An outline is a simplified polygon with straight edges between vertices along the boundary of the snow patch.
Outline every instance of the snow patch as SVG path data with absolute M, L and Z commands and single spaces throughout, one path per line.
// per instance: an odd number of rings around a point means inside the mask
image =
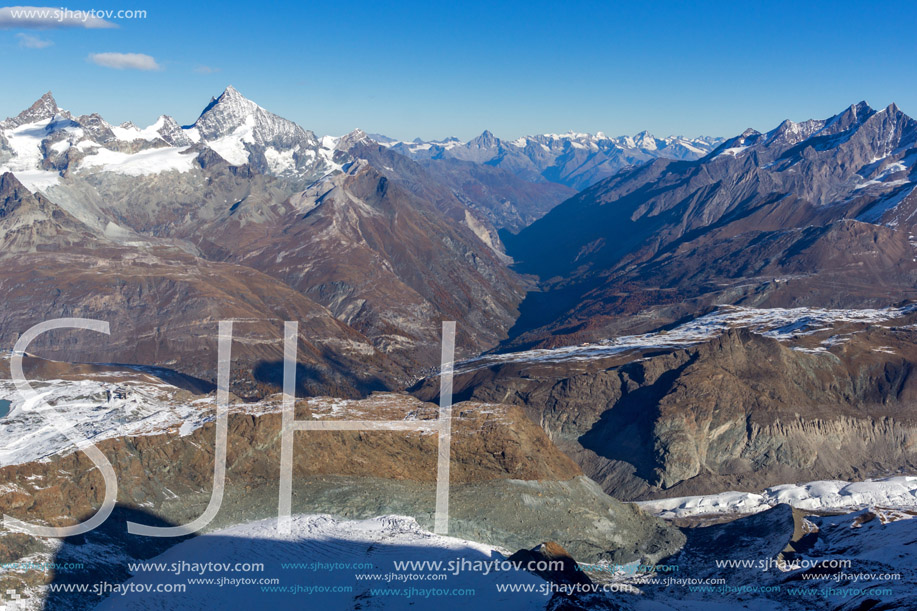
M 907 476 L 898 476 L 859 482 L 849 482 L 836 480 L 816 481 L 800 484 L 788 484 L 773 486 L 760 493 L 730 491 L 716 494 L 663 499 L 637 502 L 641 508 L 662 518 L 680 518 L 707 515 L 755 513 L 766 510 L 778 504 L 786 503 L 803 510 L 822 511 L 851 510 L 877 506 L 898 509 L 917 509 L 917 477 Z
M 839 323 L 876 323 L 894 319 L 914 310 L 913 306 L 894 308 L 872 309 L 772 308 L 746 308 L 735 306 L 723 306 L 714 312 L 681 325 L 669 331 L 659 331 L 640 335 L 622 336 L 599 342 L 552 349 L 541 349 L 483 356 L 457 363 L 455 373 L 464 373 L 499 364 L 513 363 L 585 361 L 612 356 L 632 350 L 660 349 L 684 347 L 708 340 L 731 328 L 746 328 L 765 336 L 784 341 L 797 336 L 810 334 Z
M 133 154 L 122 153 L 105 149 L 100 149 L 93 155 L 88 156 L 82 159 L 81 168 L 98 168 L 102 171 L 137 177 L 156 174 L 169 171 L 187 172 L 193 170 L 195 155 L 183 154 L 189 149 L 168 147 L 144 150 Z

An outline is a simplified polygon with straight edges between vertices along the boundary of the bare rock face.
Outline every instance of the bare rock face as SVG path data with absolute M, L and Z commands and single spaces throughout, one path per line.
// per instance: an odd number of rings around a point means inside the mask
M 20 252 L 30 252 L 87 245 L 99 245 L 102 241 L 85 225 L 40 194 L 33 194 L 20 183 L 12 173 L 7 172 L 0 175 L 0 247 L 5 253 Z
M 438 365 L 440 320 L 459 320 L 457 342 L 460 354 L 469 355 L 500 342 L 516 316 L 516 306 L 524 293 L 522 280 L 506 268 L 501 258 L 466 225 L 456 223 L 431 203 L 362 162 L 341 175 L 293 197 L 290 207 L 272 221 L 261 223 L 230 220 L 224 227 L 214 227 L 212 235 L 227 237 L 214 241 L 225 249 L 228 245 L 244 243 L 250 232 L 257 232 L 257 242 L 232 251 L 231 258 L 275 277 L 328 308 L 340 320 L 373 340 L 375 348 L 410 369 Z
M 43 95 L 29 108 L 23 111 L 15 117 L 9 118 L 0 123 L 5 128 L 15 128 L 24 125 L 54 118 L 59 115 L 66 119 L 71 118 L 68 112 L 60 110 L 53 96 L 52 92 L 48 91 Z
M 692 348 L 633 354 L 577 367 L 534 363 L 497 366 L 459 376 L 455 387 L 459 396 L 481 400 L 499 400 L 524 406 L 529 417 L 543 426 L 557 445 L 573 457 L 610 494 L 630 500 L 706 493 L 731 489 L 756 489 L 800 479 L 853 479 L 899 471 L 916 465 L 917 407 L 912 363 L 917 356 L 914 331 L 905 327 L 862 326 L 850 341 L 827 351 L 807 351 L 738 328 Z M 432 398 L 436 391 L 431 387 L 420 387 L 418 396 Z

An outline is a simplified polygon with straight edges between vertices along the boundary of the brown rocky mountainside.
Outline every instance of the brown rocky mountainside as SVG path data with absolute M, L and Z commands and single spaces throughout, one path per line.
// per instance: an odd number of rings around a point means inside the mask
M 442 201 L 430 185 L 418 195 L 396 180 L 391 180 L 362 160 L 339 175 L 292 197 L 284 211 L 265 223 L 241 216 L 247 211 L 240 207 L 236 214 L 211 225 L 203 232 L 209 242 L 199 244 L 205 256 L 216 257 L 224 253 L 227 259 L 264 272 L 328 308 L 336 318 L 370 338 L 376 348 L 410 370 L 438 365 L 440 320 L 459 320 L 457 341 L 460 354 L 471 355 L 498 343 L 515 319 L 525 289 L 522 280 L 507 268 L 488 233 L 479 236 L 466 223 L 467 208 L 455 199 Z
M 552 443 L 542 429 L 527 419 L 520 407 L 464 401 L 455 405 L 451 449 L 450 534 L 511 549 L 530 548 L 542 540 L 557 541 L 582 561 L 655 561 L 677 551 L 685 539 L 677 529 L 607 495 Z M 432 530 L 437 462 L 437 437 L 426 432 L 344 432 L 312 431 L 295 434 L 293 513 L 328 513 L 355 519 L 395 514 L 415 517 L 423 527 Z M 139 521 L 178 524 L 197 518 L 209 502 L 213 470 L 214 428 L 212 421 L 190 431 L 179 425 L 137 436 L 116 437 L 97 442 L 119 476 L 119 510 L 110 520 L 122 520 L 125 510 L 141 516 Z M 280 397 L 274 396 L 258 404 L 235 402 L 229 415 L 226 489 L 222 508 L 210 528 L 276 516 L 280 457 Z M 104 489 L 97 468 L 80 452 L 0 468 L 0 510 L 7 515 L 63 526 L 93 513 L 101 501 Z M 297 401 L 297 419 L 430 420 L 438 417 L 438 407 L 403 394 L 380 393 L 363 400 L 316 398 Z M 121 552 L 145 558 L 142 544 L 120 552 L 115 546 L 123 537 L 123 523 L 105 525 L 85 541 L 101 550 L 92 566 L 93 576 L 118 583 L 128 577 Z M 0 538 L 2 563 L 50 553 L 51 548 L 27 536 L 6 531 Z M 38 570 L 6 575 L 0 585 L 20 591 L 45 584 L 53 575 Z M 81 370 L 82 379 L 98 379 L 108 383 L 127 384 L 138 375 L 123 371 L 114 379 L 112 371 Z M 30 362 L 30 371 L 67 375 L 69 367 Z M 178 402 L 198 401 L 202 396 L 182 390 L 171 396 Z M 162 540 L 150 549 L 162 550 Z
M 727 490 L 756 490 L 787 482 L 832 479 L 854 480 L 917 469 L 917 385 L 912 366 L 917 360 L 917 341 L 912 314 L 889 323 L 840 325 L 780 341 L 739 327 L 687 348 L 650 348 L 572 362 L 526 361 L 497 364 L 460 374 L 455 383 L 456 395 L 468 399 L 509 403 L 524 407 L 529 417 L 543 426 L 553 440 L 611 495 L 629 500 L 711 493 Z M 431 400 L 438 393 L 432 384 L 418 388 L 418 396 Z
M 230 88 L 210 103 L 195 124 L 184 128 L 165 115 L 148 129 L 110 125 L 97 115 L 75 117 L 59 108 L 50 93 L 20 116 L 0 122 L 0 160 L 35 166 L 22 176 L 41 176 L 28 190 L 10 174 L 2 182 L 2 287 L 10 287 L 0 328 L 0 341 L 11 343 L 33 323 L 57 317 L 82 316 L 110 320 L 114 334 L 141 339 L 134 348 L 117 344 L 105 354 L 106 342 L 90 339 L 54 344 L 50 337 L 35 346 L 57 360 L 98 359 L 169 367 L 212 382 L 213 363 L 200 347 L 220 318 L 236 318 L 236 334 L 249 337 L 240 354 L 236 393 L 254 397 L 277 388 L 281 321 L 301 320 L 303 391 L 351 396 L 382 388 L 401 388 L 438 364 L 441 320 L 458 320 L 457 352 L 463 358 L 490 349 L 506 337 L 529 282 L 509 269 L 497 231 L 483 211 L 495 197 L 469 198 L 415 162 L 397 155 L 373 160 L 379 165 L 410 167 L 410 171 L 391 172 L 358 155 L 358 138 L 323 138 L 269 112 Z M 239 135 L 251 126 L 251 137 Z
M 327 309 L 273 278 L 248 267 L 202 259 L 155 239 L 126 246 L 94 231 L 40 195 L 33 195 L 9 175 L 3 176 L 2 225 L 7 228 L 8 247 L 0 254 L 0 282 L 5 300 L 0 313 L 0 343 L 11 348 L 21 333 L 38 323 L 58 317 L 82 317 L 110 322 L 111 336 L 87 332 L 58 331 L 40 336 L 29 349 L 57 360 L 161 365 L 207 381 L 215 379 L 217 321 L 236 319 L 235 333 L 244 340 L 234 351 L 234 390 L 244 396 L 259 396 L 278 384 L 277 370 L 282 360 L 282 321 L 299 320 L 301 333 L 299 385 L 302 391 L 350 396 L 397 385 L 401 372 L 361 334 L 335 318 Z
M 571 344 L 630 331 L 647 331 L 697 314 L 714 304 L 735 304 L 756 307 L 818 306 L 823 307 L 875 307 L 917 297 L 917 258 L 912 244 L 917 123 L 893 105 L 878 112 L 861 103 L 828 120 L 784 124 L 765 134 L 749 130 L 696 161 L 657 160 L 601 182 L 559 206 L 507 242 L 519 270 L 541 277 L 541 289 L 528 295 L 512 333 L 511 347 Z
M 108 175 L 93 177 L 91 190 L 85 184 L 67 185 L 67 197 L 87 199 L 92 205 L 81 204 L 81 210 L 92 210 L 94 216 L 117 224 L 133 245 L 153 242 L 188 252 L 206 261 L 233 263 L 268 275 L 326 308 L 339 320 L 366 336 L 380 352 L 389 356 L 402 376 L 437 365 L 439 320 L 460 320 L 458 343 L 460 354 L 471 355 L 498 344 L 514 321 L 525 288 L 520 276 L 507 269 L 495 230 L 466 215 L 467 208 L 452 196 L 449 209 L 436 207 L 435 185 L 418 195 L 386 177 L 365 162 L 353 161 L 346 170 L 293 194 L 282 180 L 231 165 L 211 152 L 202 152 L 197 159 L 200 168 L 164 181 L 162 177 L 128 178 Z
M 48 358 L 89 362 L 159 365 L 208 381 L 215 381 L 217 321 L 235 319 L 234 332 L 239 344 L 233 351 L 233 389 L 242 396 L 257 397 L 278 387 L 282 352 L 283 320 L 300 320 L 299 383 L 301 390 L 312 394 L 334 393 L 343 396 L 356 396 L 372 390 L 399 385 L 399 371 L 366 337 L 334 318 L 325 308 L 268 276 L 246 267 L 203 261 L 176 251 L 138 253 L 117 248 L 106 251 L 34 254 L 27 256 L 2 256 L 5 302 L 0 314 L 0 341 L 10 348 L 21 333 L 34 325 L 54 317 L 79 317 L 110 322 L 111 336 L 88 332 L 57 331 L 40 336 L 29 350 Z

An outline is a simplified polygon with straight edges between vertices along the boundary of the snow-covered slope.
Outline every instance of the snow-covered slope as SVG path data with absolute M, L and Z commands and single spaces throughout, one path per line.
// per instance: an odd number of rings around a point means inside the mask
M 58 183 L 60 173 L 43 168 L 44 156 L 42 146 L 44 141 L 57 133 L 70 133 L 78 129 L 78 125 L 66 111 L 61 111 L 49 92 L 16 117 L 0 122 L 0 174 L 10 171 L 28 188 L 34 190 L 46 188 Z
M 95 153 L 84 158 L 82 165 L 83 169 L 98 169 L 105 172 L 111 172 L 127 176 L 140 176 L 157 174 L 169 171 L 187 172 L 194 168 L 195 155 L 186 149 L 177 147 L 164 147 L 144 150 L 133 154 L 119 152 L 106 149 L 97 149 Z
M 317 139 L 313 133 L 260 107 L 230 86 L 218 97 L 213 99 L 193 125 L 182 127 L 171 117 L 164 115 L 147 128 L 138 128 L 129 122 L 115 127 L 96 114 L 76 117 L 59 108 L 50 92 L 16 117 L 0 122 L 0 172 L 11 171 L 30 189 L 45 190 L 61 183 L 65 172 L 77 176 L 102 172 L 137 177 L 174 171 L 187 172 L 195 168 L 194 160 L 204 147 L 208 147 L 234 166 L 248 164 L 261 173 L 289 178 L 298 184 L 315 180 L 339 169 L 347 156 L 326 141 Z
M 722 514 L 743 514 L 760 512 L 782 503 L 786 503 L 803 510 L 820 511 L 847 511 L 869 507 L 880 507 L 907 510 L 917 510 L 917 477 L 898 476 L 859 482 L 848 482 L 835 480 L 773 486 L 760 493 L 738 492 L 734 491 L 702 496 L 680 497 L 646 501 L 636 503 L 645 510 L 662 518 L 678 518 Z
M 185 436 L 215 418 L 215 398 L 213 394 L 196 397 L 164 381 L 140 367 L 133 371 L 98 373 L 81 380 L 55 379 L 31 382 L 39 397 L 27 402 L 19 394 L 11 380 L 0 380 L 0 398 L 11 402 L 9 413 L 2 420 L 0 431 L 0 465 L 5 466 L 39 460 L 55 454 L 72 452 L 77 449 L 51 425 L 53 418 L 59 418 L 75 427 L 83 436 L 95 442 L 122 436 L 154 435 L 173 430 Z M 279 399 L 270 399 L 262 402 L 240 404 L 231 408 L 249 413 L 263 413 L 280 409 Z M 0 360 L 7 360 L 9 355 L 5 353 Z
M 660 331 L 638 335 L 616 337 L 601 342 L 551 349 L 542 349 L 487 355 L 457 363 L 455 373 L 464 373 L 499 364 L 536 362 L 555 363 L 598 359 L 630 351 L 682 347 L 705 341 L 731 328 L 747 328 L 757 333 L 780 340 L 785 340 L 829 328 L 837 323 L 876 323 L 895 319 L 913 311 L 915 306 L 874 309 L 774 308 L 749 308 L 734 306 L 722 306 L 714 312 L 685 323 L 667 331 Z M 831 345 L 844 342 L 842 337 L 831 337 L 812 351 L 824 351 Z

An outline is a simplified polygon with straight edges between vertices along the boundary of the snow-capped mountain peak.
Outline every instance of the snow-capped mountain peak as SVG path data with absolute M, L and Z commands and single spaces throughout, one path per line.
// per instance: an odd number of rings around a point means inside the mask
M 643 131 L 634 136 L 634 141 L 637 147 L 652 151 L 657 149 L 657 139 L 647 131 Z
M 468 143 L 471 146 L 475 146 L 479 148 L 490 148 L 498 145 L 500 141 L 496 138 L 492 132 L 488 130 L 484 130 L 481 135 L 474 139 Z
M 49 90 L 27 109 L 16 116 L 0 123 L 5 128 L 16 128 L 23 125 L 36 123 L 49 120 L 59 115 L 69 117 L 69 114 L 59 108 L 52 94 Z
M 327 136 L 322 138 L 322 146 L 325 148 L 336 149 L 345 151 L 362 142 L 367 142 L 372 139 L 361 129 L 356 129 L 339 138 L 331 138 Z
M 824 127 L 821 131 L 822 135 L 831 135 L 847 131 L 854 127 L 861 125 L 876 113 L 865 100 L 852 105 L 843 112 L 827 120 Z
M 186 150 L 193 145 L 208 147 L 233 166 L 249 165 L 256 172 L 290 179 L 294 188 L 302 187 L 340 168 L 347 160 L 346 153 L 326 150 L 311 131 L 268 111 L 229 86 L 206 106 L 194 124 L 182 127 L 170 116 L 162 115 L 150 126 L 142 128 L 130 122 L 113 126 L 96 113 L 75 117 L 58 107 L 51 93 L 46 93 L 29 108 L 15 117 L 0 122 L 0 171 L 10 171 L 30 189 L 44 191 L 61 183 L 63 174 L 108 172 L 130 175 L 152 175 L 167 171 L 193 171 L 195 154 Z
M 184 130 L 189 139 L 193 141 L 200 140 L 233 165 L 249 164 L 261 172 L 277 175 L 302 175 L 314 180 L 333 168 L 320 153 L 321 145 L 313 132 L 304 129 L 295 123 L 268 111 L 244 96 L 230 85 L 219 97 L 212 99 L 195 123 Z
M 223 137 L 256 118 L 257 114 L 270 114 L 254 102 L 246 98 L 231 85 L 219 96 L 211 99 L 193 126 L 198 129 L 203 138 L 212 139 Z

